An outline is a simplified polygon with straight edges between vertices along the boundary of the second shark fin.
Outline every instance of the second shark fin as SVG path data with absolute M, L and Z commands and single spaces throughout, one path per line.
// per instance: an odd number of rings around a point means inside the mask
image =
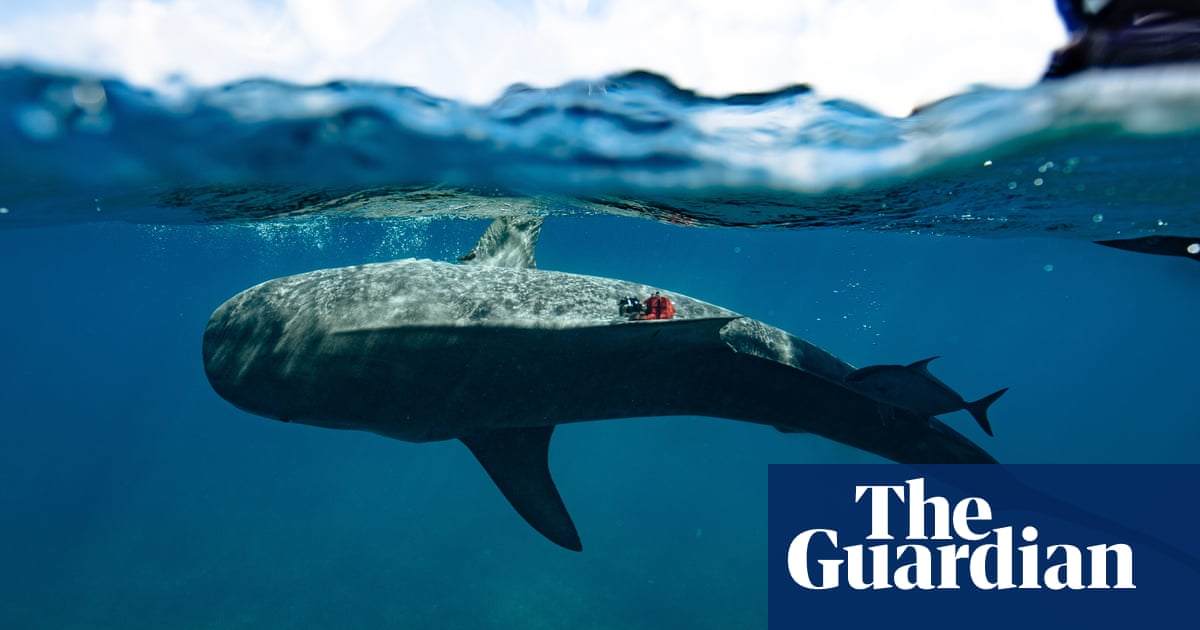
M 554 426 L 542 427 L 492 430 L 460 438 L 482 465 L 498 488 L 520 515 L 537 531 L 556 544 L 573 551 L 582 551 L 582 545 L 574 524 L 562 501 L 548 468 L 548 449 Z
M 543 217 L 516 216 L 514 217 L 501 217 L 494 220 L 471 251 L 458 260 L 464 263 L 503 267 L 536 268 L 535 250 L 543 221 Z

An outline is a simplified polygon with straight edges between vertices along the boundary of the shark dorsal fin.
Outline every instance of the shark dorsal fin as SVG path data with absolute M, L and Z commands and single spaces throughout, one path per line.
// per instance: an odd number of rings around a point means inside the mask
M 928 369 L 928 364 L 934 360 L 940 358 L 940 356 L 934 356 L 909 364 L 907 367 L 923 374 L 931 375 Z
M 460 258 L 460 262 L 490 266 L 525 268 L 536 268 L 534 252 L 543 222 L 543 217 L 514 216 L 497 218 L 490 225 L 472 250 Z
M 548 469 L 548 455 L 549 443 L 554 426 L 492 430 L 459 439 L 471 450 L 498 488 L 520 515 L 533 527 L 551 541 L 572 551 L 582 551 L 582 545 L 572 520 L 563 503 Z

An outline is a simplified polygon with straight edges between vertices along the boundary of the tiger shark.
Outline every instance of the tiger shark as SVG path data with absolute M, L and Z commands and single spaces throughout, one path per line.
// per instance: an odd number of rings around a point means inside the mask
M 635 282 L 537 269 L 533 257 L 542 219 L 512 218 L 495 220 L 471 253 L 456 263 L 411 259 L 315 271 L 266 281 L 229 299 L 212 313 L 203 337 L 205 373 L 215 391 L 238 408 L 268 418 L 328 428 L 362 430 L 413 443 L 460 439 L 471 451 L 512 506 L 536 530 L 560 546 L 580 552 L 582 543 L 549 471 L 549 443 L 556 425 L 592 420 L 679 415 L 718 417 L 770 426 L 786 433 L 810 433 L 902 463 L 995 463 L 987 451 L 936 419 L 880 423 L 876 401 L 850 388 L 844 380 L 855 368 L 821 348 L 779 329 L 706 302 Z M 624 296 L 648 296 L 658 291 L 675 302 L 676 316 L 668 320 L 635 320 L 619 315 L 616 303 Z

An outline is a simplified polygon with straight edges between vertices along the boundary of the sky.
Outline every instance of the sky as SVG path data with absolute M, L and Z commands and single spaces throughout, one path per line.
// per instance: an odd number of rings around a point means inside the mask
M 508 86 L 517 82 L 546 87 L 633 69 L 651 70 L 670 77 L 677 85 L 713 95 L 770 90 L 797 83 L 809 83 L 824 97 L 849 99 L 890 115 L 905 116 L 913 107 L 980 85 L 1021 88 L 1039 79 L 1051 50 L 1067 40 L 1051 0 L 411 0 L 46 0 L 38 3 L 0 2 L 0 60 L 118 77 L 136 85 L 156 87 L 174 79 L 202 87 L 256 76 L 309 84 L 336 79 L 356 79 L 415 86 L 437 96 L 481 104 L 494 100 Z

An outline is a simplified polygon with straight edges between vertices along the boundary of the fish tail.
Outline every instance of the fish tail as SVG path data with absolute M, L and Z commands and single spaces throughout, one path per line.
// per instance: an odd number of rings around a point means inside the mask
M 994 436 L 987 414 L 987 408 L 1009 389 L 1006 387 L 974 402 L 969 403 L 965 406 L 968 411 L 975 419 L 987 435 Z

